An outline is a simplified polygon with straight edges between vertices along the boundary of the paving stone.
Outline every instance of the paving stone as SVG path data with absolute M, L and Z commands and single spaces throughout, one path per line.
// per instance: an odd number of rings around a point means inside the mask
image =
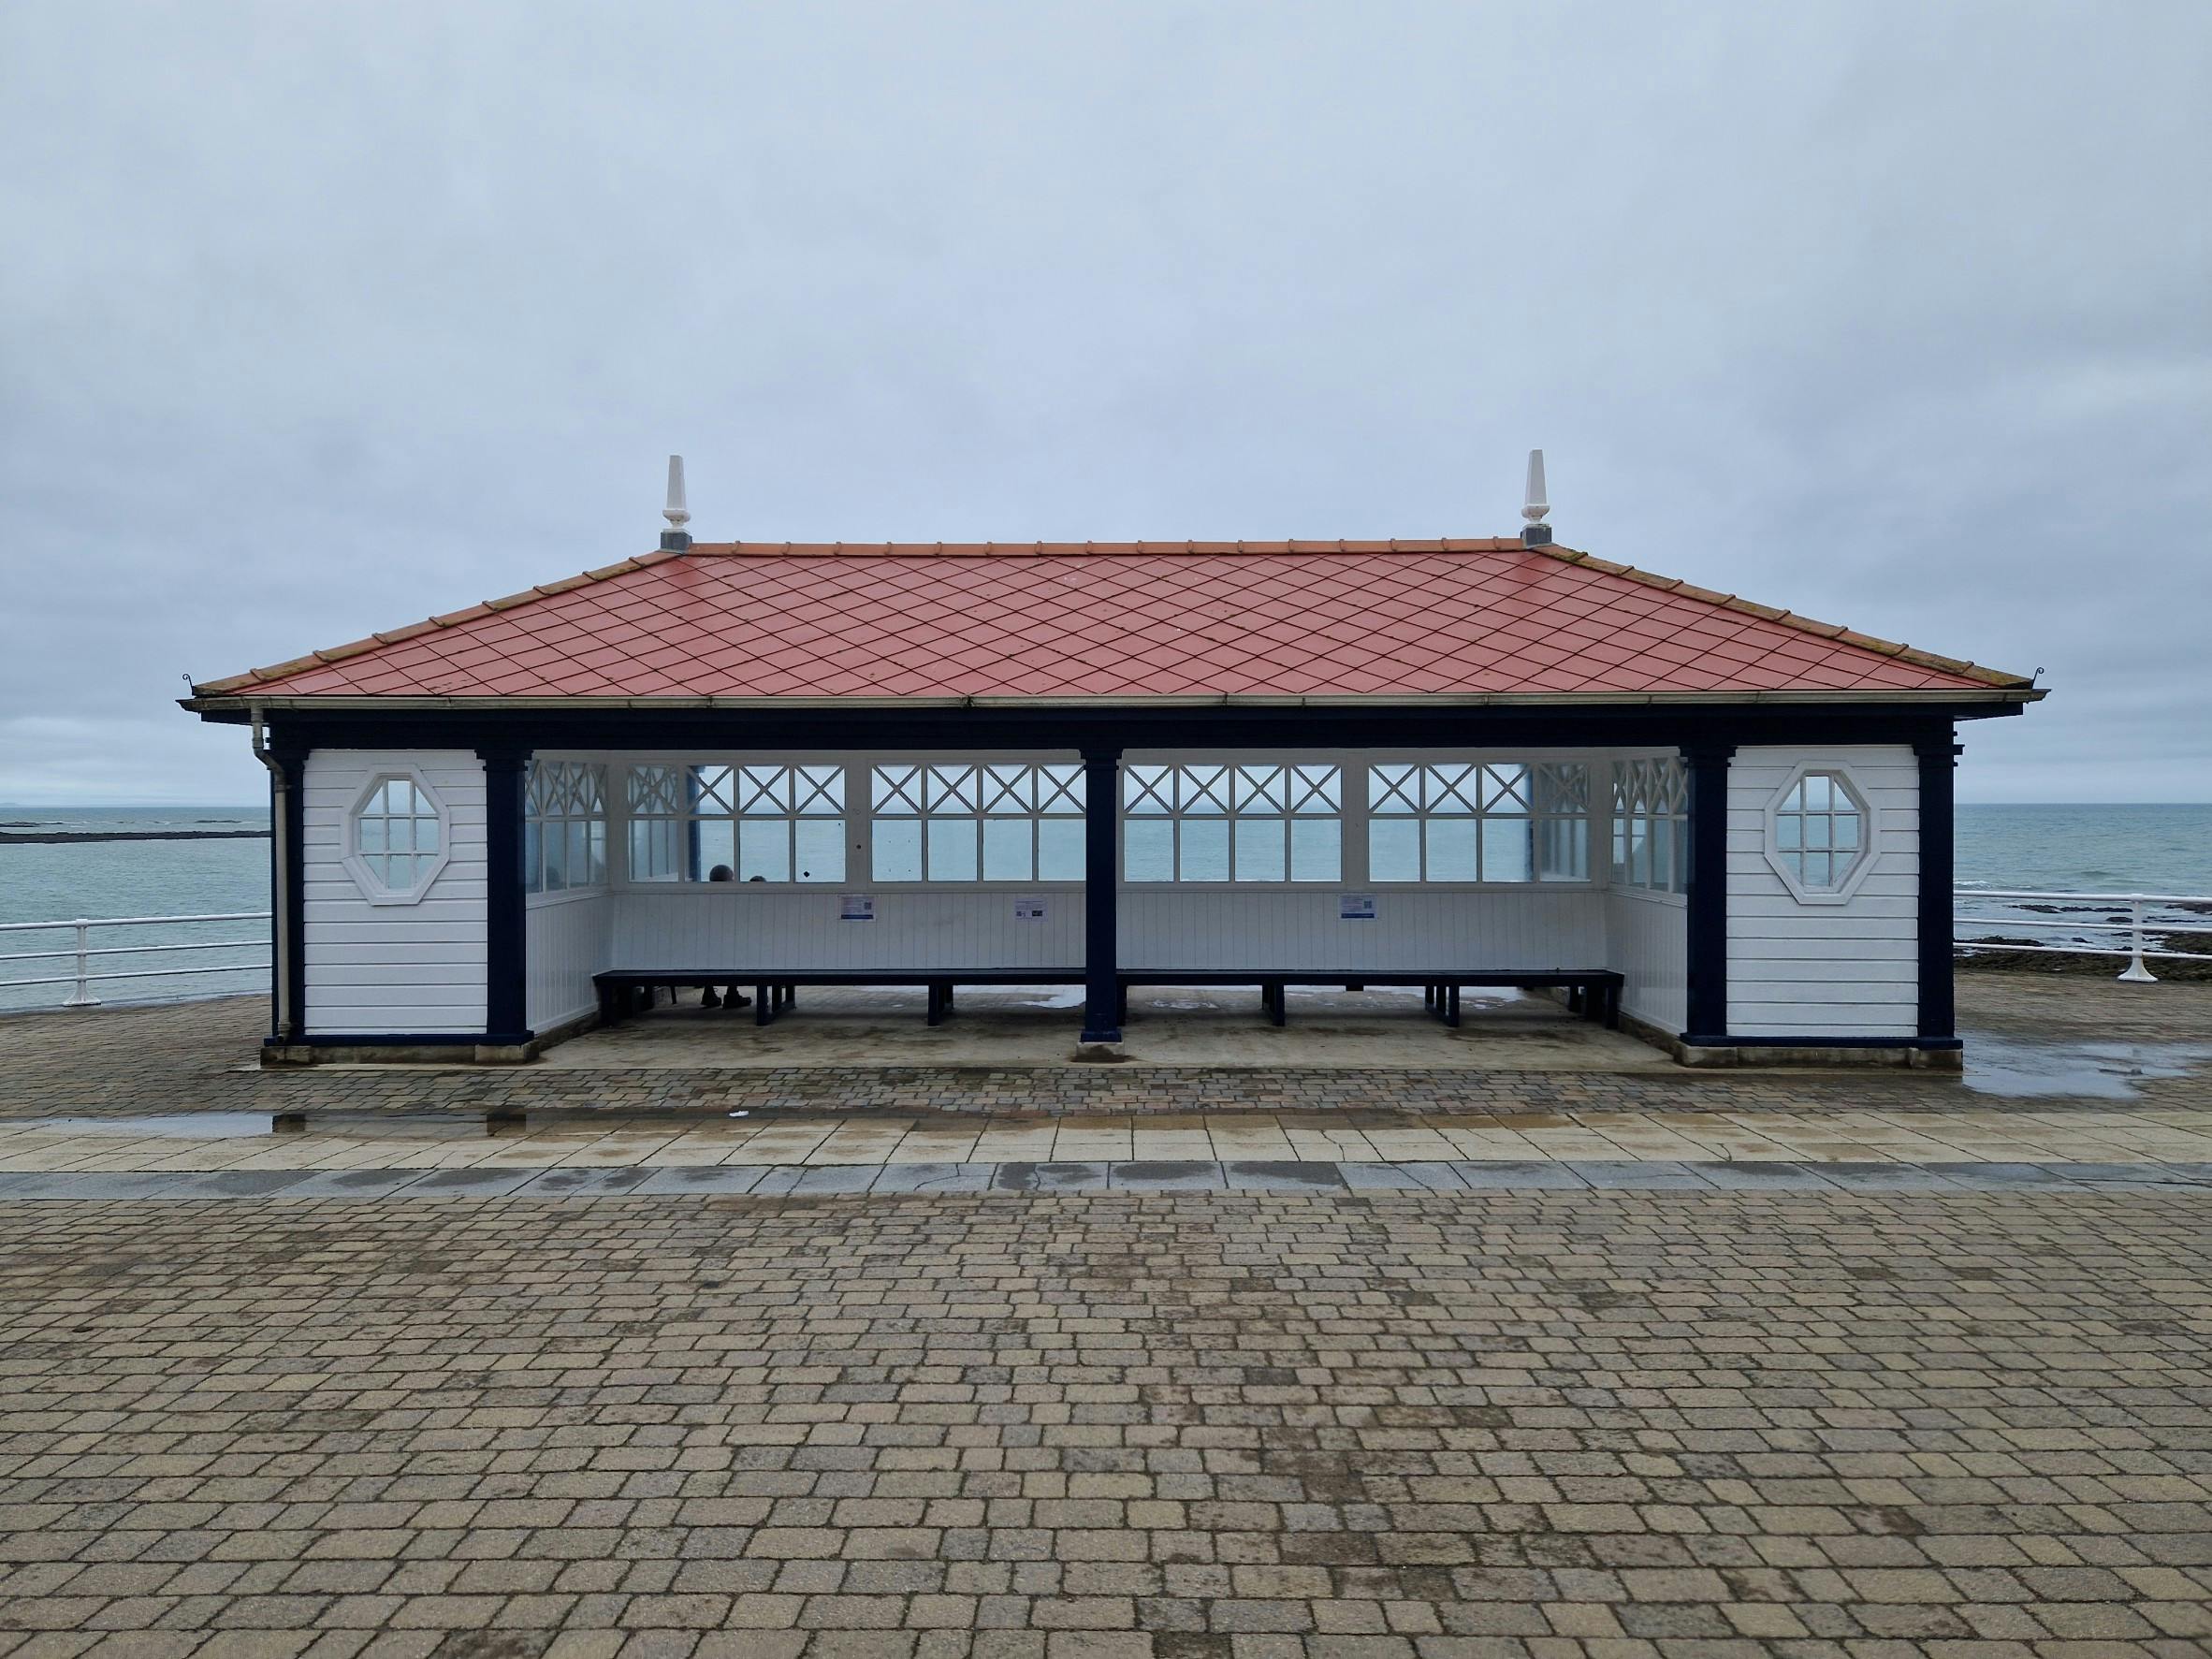
M 1574 1174 L 1593 1187 L 1635 1190 L 1681 1190 L 1703 1188 L 1710 1186 L 1701 1175 L 1699 1166 L 1670 1160 L 1621 1160 L 1574 1159 L 1568 1166 Z
M 1162 1192 L 1220 1190 L 1228 1185 L 1220 1164 L 1213 1160 L 1129 1160 L 1108 1165 L 1108 1186 L 1116 1190 Z
M 910 1162 L 884 1165 L 868 1189 L 873 1194 L 981 1192 L 989 1188 L 996 1173 L 996 1165 L 968 1162 Z
M 752 1191 L 772 1166 L 753 1165 L 737 1166 L 708 1165 L 659 1168 L 636 1189 L 642 1195 L 732 1195 Z
M 1355 1190 L 1440 1191 L 1466 1191 L 1466 1186 L 1450 1164 L 1442 1162 L 1390 1163 L 1360 1161 L 1339 1164 L 1339 1171 L 1347 1187 Z
M 1314 1191 L 1344 1187 L 1344 1179 L 1334 1163 L 1296 1160 L 1224 1160 L 1222 1166 L 1227 1185 L 1233 1190 Z
M 992 1183 L 993 1190 L 1008 1192 L 1041 1193 L 1103 1191 L 1108 1184 L 1107 1164 L 1103 1161 L 1072 1161 L 1039 1163 L 1014 1161 L 999 1164 Z
M 536 1171 L 502 1169 L 459 1168 L 431 1171 L 422 1175 L 411 1187 L 412 1197 L 471 1198 L 502 1197 L 516 1191 L 532 1178 Z
M 1833 1191 L 1839 1188 L 1821 1175 L 1819 1166 L 1776 1160 L 1746 1160 L 1733 1161 L 1700 1161 L 1692 1166 L 1704 1183 L 1719 1189 L 1742 1191 Z
M 286 1200 L 344 1198 L 367 1200 L 387 1196 L 414 1185 L 426 1172 L 420 1170 L 381 1169 L 354 1169 L 318 1172 L 284 1189 L 281 1196 Z
M 635 1190 L 651 1178 L 651 1169 L 636 1166 L 612 1167 L 565 1166 L 542 1171 L 516 1189 L 520 1196 L 534 1198 L 614 1196 Z
M 1570 1164 L 1553 1162 L 1502 1160 L 1453 1160 L 1448 1165 L 1463 1187 L 1475 1190 L 1572 1189 L 1587 1191 L 1588 1184 Z

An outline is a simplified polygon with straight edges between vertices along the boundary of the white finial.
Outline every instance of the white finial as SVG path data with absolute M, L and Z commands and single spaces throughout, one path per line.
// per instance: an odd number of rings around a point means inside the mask
M 1529 453 L 1525 501 L 1522 512 L 1523 517 L 1532 525 L 1541 524 L 1549 510 L 1543 454 L 1542 449 L 1534 449 Z
M 686 498 L 684 464 L 681 455 L 671 455 L 668 459 L 666 503 L 662 515 L 674 530 L 680 531 L 690 519 Z

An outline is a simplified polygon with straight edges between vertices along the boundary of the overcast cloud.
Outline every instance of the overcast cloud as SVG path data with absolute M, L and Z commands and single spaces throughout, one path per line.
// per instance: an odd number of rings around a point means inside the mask
M 183 686 L 621 558 L 654 545 L 662 457 L 687 454 L 697 534 L 709 539 L 1315 537 L 1511 533 L 1525 449 L 1545 446 L 1562 542 L 2046 680 L 2055 694 L 2021 719 L 1968 726 L 1967 799 L 2212 799 L 2212 6 L 2173 4 L 1063 5 L 108 5 L 14 0 L 0 29 L 0 800 L 231 802 L 264 793 L 243 736 L 174 709 Z

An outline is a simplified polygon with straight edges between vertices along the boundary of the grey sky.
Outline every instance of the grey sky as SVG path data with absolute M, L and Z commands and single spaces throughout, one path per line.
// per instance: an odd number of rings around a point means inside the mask
M 240 732 L 205 729 L 172 706 L 186 673 L 210 678 L 618 559 L 654 544 L 662 458 L 683 451 L 702 537 L 885 539 L 1509 534 L 1526 448 L 1547 447 L 1560 540 L 1703 584 L 2045 678 L 2057 692 L 2021 719 L 1967 728 L 1966 798 L 2212 800 L 2212 6 L 2173 4 L 1317 5 L 156 6 L 15 0 L 0 28 L 0 800 L 249 800 L 264 788 Z

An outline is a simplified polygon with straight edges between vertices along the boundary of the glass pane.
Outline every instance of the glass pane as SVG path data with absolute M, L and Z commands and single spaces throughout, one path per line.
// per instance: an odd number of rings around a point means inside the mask
M 1183 821 L 1180 828 L 1178 880 L 1185 881 L 1227 881 L 1230 878 L 1229 824 L 1225 819 L 1213 818 Z
M 845 878 L 845 822 L 841 819 L 801 819 L 794 826 L 798 870 L 796 878 L 801 882 L 841 882 Z
M 1289 792 L 1291 810 L 1296 813 L 1334 814 L 1339 810 L 1341 802 L 1341 773 L 1338 767 L 1300 765 L 1292 768 Z
M 1413 766 L 1403 763 L 1373 765 L 1368 771 L 1368 799 L 1371 813 L 1409 813 L 1418 809 L 1418 786 Z
M 1628 820 L 1616 816 L 1612 826 L 1611 880 L 1626 885 L 1630 880 Z
M 567 825 L 565 837 L 567 848 L 566 867 L 568 883 L 572 888 L 589 886 L 590 882 L 589 826 L 581 821 L 574 821 Z
M 1294 818 L 1290 827 L 1290 878 L 1295 881 L 1332 882 L 1342 879 L 1342 824 L 1336 818 Z
M 1031 819 L 994 817 L 982 821 L 982 874 L 985 880 L 1026 881 L 1033 879 Z
M 1534 879 L 1533 821 L 1520 818 L 1492 818 L 1481 821 L 1481 880 L 1493 882 L 1527 882 Z
M 1675 822 L 1661 816 L 1651 821 L 1652 854 L 1652 873 L 1650 884 L 1654 888 L 1664 890 L 1667 888 L 1675 859 L 1674 840 Z
M 1423 795 L 1425 810 L 1434 814 L 1465 814 L 1474 811 L 1480 786 L 1480 767 L 1463 764 L 1424 767 Z
M 386 849 L 386 820 L 379 817 L 365 817 L 358 821 L 358 851 L 366 854 L 381 852 Z
M 974 881 L 978 876 L 978 822 L 974 818 L 945 818 L 927 820 L 927 879 L 933 881 Z
M 1283 881 L 1286 871 L 1286 821 L 1278 818 L 1239 818 L 1235 823 L 1235 879 L 1240 881 Z
M 1083 814 L 1085 796 L 1084 773 L 1079 764 L 1053 764 L 1039 768 L 1038 795 L 1041 811 L 1051 814 Z
M 786 820 L 749 819 L 740 822 L 736 870 L 738 880 L 749 881 L 757 878 L 768 882 L 784 882 L 790 880 L 791 828 Z
M 1217 765 L 1179 767 L 1177 779 L 1177 798 L 1180 810 L 1188 815 L 1214 815 L 1226 813 L 1229 808 L 1230 783 L 1229 767 Z
M 1482 809 L 1489 812 L 1526 812 L 1531 805 L 1529 769 L 1524 765 L 1511 764 L 1483 766 L 1480 797 Z
M 1855 811 L 1838 811 L 1833 820 L 1833 846 L 1840 851 L 1855 851 L 1859 845 L 1860 817 Z
M 415 819 L 415 848 L 419 852 L 435 853 L 440 851 L 441 826 L 435 814 L 425 814 Z
M 1544 880 L 1579 881 L 1588 880 L 1590 825 L 1580 818 L 1547 821 L 1543 825 L 1544 856 L 1538 878 Z
M 526 894 L 542 891 L 541 845 L 541 828 L 537 823 L 526 822 L 524 828 L 524 844 L 522 859 Z
M 889 814 L 910 815 L 919 813 L 922 787 L 919 768 L 911 766 L 876 767 L 873 772 L 873 807 L 879 816 Z
M 606 825 L 604 822 L 594 821 L 588 824 L 588 859 L 587 877 L 589 884 L 596 886 L 605 884 Z
M 1425 879 L 1430 881 L 1475 881 L 1477 878 L 1475 821 L 1465 818 L 1433 819 L 1427 822 L 1427 854 Z
M 778 766 L 748 766 L 741 770 L 738 800 L 742 812 L 749 816 L 776 816 L 789 812 L 792 799 L 791 776 L 788 768 Z
M 628 830 L 628 879 L 633 881 L 647 882 L 674 880 L 677 874 L 675 852 L 675 824 L 669 820 L 633 820 Z
M 545 889 L 549 892 L 562 891 L 567 885 L 566 872 L 568 866 L 566 837 L 556 824 L 552 833 L 544 837 Z
M 1171 810 L 1172 780 L 1171 768 L 1154 764 L 1125 766 L 1123 790 L 1125 811 L 1130 814 L 1165 814 Z
M 977 805 L 978 768 L 970 766 L 941 766 L 928 768 L 925 782 L 925 804 L 931 811 L 975 811 Z
M 1130 882 L 1163 882 L 1174 880 L 1173 822 L 1163 818 L 1127 820 L 1123 825 L 1124 878 Z
M 1795 851 L 1802 845 L 1803 832 L 1803 822 L 1801 818 L 1794 814 L 1785 812 L 1777 816 L 1776 825 L 1778 848 L 1785 852 Z
M 1377 881 L 1418 881 L 1420 878 L 1420 823 L 1413 818 L 1378 818 L 1369 821 L 1369 879 Z
M 803 815 L 841 816 L 844 809 L 844 790 L 843 768 L 836 766 L 805 766 L 797 769 L 793 789 L 798 812 Z
M 1025 812 L 1036 807 L 1033 768 L 1024 765 L 991 764 L 984 768 L 982 808 L 985 812 Z M 988 863 L 988 851 L 986 847 L 986 866 Z
M 1832 876 L 1832 862 L 1828 854 L 1822 852 L 1807 852 L 1802 855 L 1803 882 L 1809 887 L 1825 888 L 1830 884 Z
M 687 800 L 693 811 L 725 816 L 735 810 L 735 791 L 734 770 L 726 766 L 696 766 L 689 769 L 687 776 Z
M 1685 822 L 1679 819 L 1668 820 L 1672 833 L 1673 860 L 1672 880 L 1667 890 L 1678 893 L 1688 892 L 1689 841 Z
M 1083 880 L 1085 876 L 1085 823 L 1081 818 L 1047 818 L 1037 823 L 1037 879 L 1044 880 Z M 1165 822 L 1146 827 L 1168 828 Z
M 918 819 L 878 819 L 873 825 L 873 880 L 885 882 L 919 881 L 922 878 L 922 827 Z
M 1629 875 L 1630 883 L 1635 886 L 1648 888 L 1653 886 L 1652 842 L 1653 820 L 1639 817 L 1630 822 L 1631 839 Z
M 697 881 L 717 880 L 714 873 L 718 868 L 726 872 L 720 880 L 734 880 L 736 864 L 735 821 L 727 819 L 703 821 L 691 826 L 689 833 L 691 852 L 687 879 Z

